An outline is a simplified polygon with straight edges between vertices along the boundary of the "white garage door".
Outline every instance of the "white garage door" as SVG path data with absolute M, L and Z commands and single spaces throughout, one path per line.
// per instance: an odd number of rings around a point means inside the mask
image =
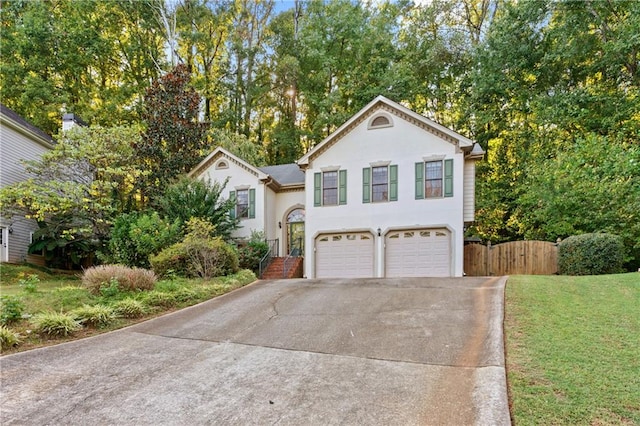
M 323 234 L 316 238 L 316 278 L 349 278 L 374 277 L 374 239 L 372 234 L 364 232 L 365 233 L 353 233 Z
M 390 277 L 446 277 L 451 275 L 450 232 L 445 229 L 421 229 L 417 230 L 394 231 L 387 234 L 385 240 L 385 276 Z

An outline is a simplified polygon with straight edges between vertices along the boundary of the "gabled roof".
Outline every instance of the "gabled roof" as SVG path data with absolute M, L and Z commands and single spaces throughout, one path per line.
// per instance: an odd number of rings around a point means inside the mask
M 303 167 L 307 166 L 313 159 L 333 145 L 358 125 L 378 110 L 381 109 L 401 118 L 455 145 L 461 150 L 466 152 L 472 150 L 474 146 L 474 141 L 411 110 L 385 97 L 380 95 L 363 108 L 346 122 L 297 161 L 297 164 Z
M 4 105 L 0 103 L 0 115 L 7 124 L 25 133 L 29 134 L 34 140 L 48 148 L 52 148 L 55 142 L 53 138 L 42 130 L 29 122 L 17 113 Z
M 264 173 L 254 166 L 248 163 L 221 147 L 218 147 L 204 159 L 188 173 L 188 177 L 194 177 L 205 171 L 209 166 L 221 157 L 225 157 L 244 169 L 251 173 L 261 180 L 268 179 L 268 175 Z
M 220 158 L 223 157 L 234 163 L 252 174 L 259 180 L 270 186 L 277 191 L 284 187 L 290 188 L 300 186 L 304 186 L 304 173 L 297 164 L 288 164 L 262 167 L 258 168 L 250 164 L 221 147 L 218 147 L 187 174 L 192 178 L 202 173 Z

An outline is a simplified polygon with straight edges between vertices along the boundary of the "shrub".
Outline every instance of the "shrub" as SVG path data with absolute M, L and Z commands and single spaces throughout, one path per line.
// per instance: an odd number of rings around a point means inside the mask
M 20 335 L 7 327 L 3 325 L 0 328 L 0 349 L 4 350 L 18 345 L 21 342 Z
M 21 278 L 18 283 L 20 287 L 22 287 L 25 292 L 30 293 L 36 293 L 38 284 L 40 280 L 37 274 L 30 274 L 25 278 Z
M 153 288 L 157 279 L 153 272 L 142 268 L 131 268 L 121 265 L 101 265 L 86 269 L 82 277 L 82 284 L 94 294 L 100 293 L 101 287 L 106 287 L 113 286 L 115 279 L 118 289 L 127 291 L 136 290 L 148 290 Z
M 560 274 L 567 275 L 594 275 L 615 273 L 622 272 L 625 253 L 624 245 L 622 240 L 619 236 L 603 233 L 592 233 L 573 236 L 569 237 L 561 242 L 558 247 L 558 269 Z
M 15 296 L 0 296 L 0 324 L 4 325 L 13 322 L 20 320 L 22 317 L 25 307 L 21 299 Z
M 180 276 L 209 278 L 216 276 L 221 276 L 236 272 L 238 268 L 238 258 L 234 249 L 219 237 L 211 237 L 214 227 L 208 222 L 194 218 L 187 223 L 188 233 L 183 241 L 169 247 L 150 259 L 154 271 L 162 277 L 170 271 Z
M 110 298 L 116 297 L 120 292 L 120 288 L 118 280 L 113 276 L 108 283 L 104 283 L 99 287 L 99 292 L 103 297 Z
M 255 231 L 252 231 L 250 240 L 247 245 L 243 246 L 238 249 L 239 267 L 243 269 L 249 269 L 255 272 L 257 272 L 259 268 L 259 264 L 261 260 L 269 250 L 269 247 L 264 237 L 264 233 Z
M 126 298 L 119 301 L 114 304 L 113 307 L 115 314 L 121 317 L 126 318 L 137 318 L 141 317 L 147 313 L 147 309 L 144 303 L 140 301 L 130 298 Z
M 53 312 L 45 312 L 35 315 L 31 320 L 32 326 L 37 333 L 44 334 L 52 337 L 59 336 L 66 336 L 71 334 L 78 330 L 83 326 L 75 319 L 73 315 L 69 314 Z
M 183 224 L 187 224 L 192 218 L 197 218 L 204 222 L 214 225 L 212 236 L 219 236 L 227 240 L 233 231 L 238 228 L 238 220 L 230 216 L 229 211 L 234 208 L 235 202 L 231 199 L 222 197 L 226 183 L 212 182 L 190 177 L 183 177 L 168 187 L 156 202 L 163 215 L 171 220 L 176 220 Z
M 149 256 L 157 253 L 162 249 L 177 241 L 181 232 L 181 225 L 179 219 L 172 222 L 161 219 L 157 212 L 143 214 L 137 213 L 122 214 L 116 219 L 108 246 L 109 254 L 104 257 L 110 262 L 131 266 L 149 268 Z
M 114 311 L 111 307 L 97 304 L 98 305 L 84 305 L 71 311 L 70 314 L 81 324 L 93 326 L 104 326 L 111 322 L 115 317 Z

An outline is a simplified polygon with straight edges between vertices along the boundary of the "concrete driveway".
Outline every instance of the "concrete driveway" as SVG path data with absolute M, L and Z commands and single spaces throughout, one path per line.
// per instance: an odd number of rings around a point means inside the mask
M 1 424 L 91 424 L 143 424 L 324 425 L 328 424 L 397 425 L 439 424 L 456 425 L 509 425 L 502 333 L 504 279 L 463 278 L 457 279 L 414 279 L 306 280 L 261 281 L 220 298 L 131 327 L 96 337 L 0 358 L 2 387 L 0 400 Z

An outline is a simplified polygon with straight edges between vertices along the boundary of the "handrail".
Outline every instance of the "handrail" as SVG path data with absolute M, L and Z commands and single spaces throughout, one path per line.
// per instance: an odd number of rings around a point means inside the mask
M 279 244 L 279 240 L 275 239 L 273 240 L 265 240 L 268 246 L 267 252 L 260 261 L 259 266 L 259 274 L 258 274 L 261 279 L 263 273 L 267 268 L 273 258 L 278 252 Z
M 289 254 L 285 258 L 283 264 L 283 278 L 286 278 L 289 271 L 287 265 L 291 259 L 299 257 L 302 252 L 302 238 L 298 238 L 295 240 L 297 244 L 293 244 Z

